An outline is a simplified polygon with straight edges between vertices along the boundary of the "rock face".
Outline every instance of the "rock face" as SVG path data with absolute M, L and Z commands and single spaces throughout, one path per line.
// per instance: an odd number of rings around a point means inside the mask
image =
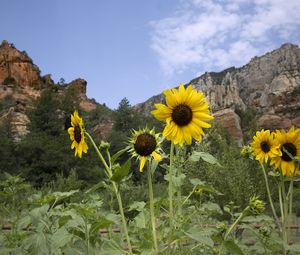
M 32 102 L 39 97 L 44 89 L 57 87 L 49 74 L 42 77 L 39 69 L 25 51 L 21 52 L 11 44 L 4 40 L 0 46 L 0 124 L 8 121 L 11 123 L 13 136 L 17 142 L 28 133 L 27 127 L 29 120 L 25 112 L 32 106 Z M 77 79 L 60 87 L 57 92 L 58 96 L 63 95 L 66 90 L 66 88 L 73 87 L 78 91 L 79 97 L 79 103 L 81 108 L 86 111 L 90 111 L 96 108 L 97 103 L 94 101 L 87 98 L 86 91 L 87 82 L 82 79 Z
M 297 45 L 289 44 L 284 44 L 279 48 L 260 57 L 255 57 L 245 66 L 238 68 L 232 67 L 218 73 L 212 72 L 208 72 L 189 82 L 199 91 L 203 91 L 210 105 L 212 111 L 217 121 L 221 123 L 238 143 L 241 143 L 243 136 L 242 130 L 247 128 L 247 122 L 242 127 L 237 114 L 241 115 L 250 110 L 254 112 L 258 130 L 262 128 L 268 129 L 289 128 L 292 124 L 300 128 L 300 50 Z M 149 113 L 153 108 L 154 103 L 162 101 L 163 95 L 158 95 L 141 104 L 137 105 L 137 110 Z

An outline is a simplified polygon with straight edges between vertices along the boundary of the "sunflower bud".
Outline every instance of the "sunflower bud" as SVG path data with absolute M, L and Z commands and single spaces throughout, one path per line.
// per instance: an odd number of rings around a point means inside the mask
M 102 150 L 108 150 L 110 147 L 110 143 L 108 142 L 106 142 L 102 140 L 99 146 L 99 149 Z
M 260 200 L 258 196 L 254 196 L 250 198 L 249 203 L 248 210 L 251 214 L 256 215 L 262 214 L 264 212 L 265 208 L 265 202 L 261 200 Z
M 245 145 L 241 148 L 240 153 L 240 155 L 244 158 L 248 158 L 253 159 L 251 146 L 249 145 Z

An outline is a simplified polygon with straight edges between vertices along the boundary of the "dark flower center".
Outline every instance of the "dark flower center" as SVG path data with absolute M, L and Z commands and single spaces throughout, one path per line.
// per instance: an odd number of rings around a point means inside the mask
M 134 148 L 137 153 L 141 156 L 148 156 L 155 150 L 156 146 L 156 141 L 155 137 L 147 133 L 145 133 L 138 136 L 134 145 Z
M 261 146 L 262 151 L 266 153 L 270 151 L 270 147 L 268 142 L 264 141 L 260 144 Z
M 75 126 L 74 131 L 74 137 L 76 142 L 79 143 L 80 143 L 82 137 L 81 134 L 81 130 L 80 126 L 76 125 L 78 126 Z
M 190 122 L 192 119 L 192 112 L 191 108 L 186 105 L 182 104 L 180 104 L 173 109 L 172 116 L 173 121 L 179 126 L 185 126 L 190 123 Z
M 293 160 L 292 159 L 285 151 L 286 150 L 291 156 L 295 157 L 297 155 L 297 151 L 296 146 L 292 143 L 286 143 L 281 146 L 282 156 L 281 155 L 282 160 L 289 162 Z

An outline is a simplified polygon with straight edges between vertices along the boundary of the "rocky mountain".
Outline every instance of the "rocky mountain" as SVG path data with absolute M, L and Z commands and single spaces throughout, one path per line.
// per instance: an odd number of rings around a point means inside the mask
M 232 67 L 220 72 L 207 72 L 199 77 L 189 81 L 196 89 L 204 93 L 210 105 L 216 120 L 227 129 L 229 134 L 241 145 L 243 141 L 243 131 L 247 132 L 250 124 L 249 113 L 252 113 L 253 117 L 258 129 L 275 129 L 288 128 L 293 125 L 300 128 L 300 50 L 298 46 L 286 43 L 279 48 L 260 57 L 255 57 L 247 64 L 239 68 Z M 164 99 L 162 94 L 153 97 L 135 107 L 139 111 L 148 114 L 153 108 L 154 103 L 160 102 Z
M 97 104 L 94 100 L 90 100 L 86 95 L 86 90 L 87 82 L 82 79 L 77 79 L 63 86 L 56 85 L 49 74 L 42 77 L 39 69 L 25 51 L 20 51 L 11 44 L 4 40 L 0 46 L 0 124 L 9 120 L 12 126 L 12 131 L 16 140 L 20 140 L 28 132 L 27 127 L 29 120 L 26 113 L 29 108 L 32 107 L 32 102 L 40 96 L 43 90 L 51 87 L 55 89 L 56 87 L 57 96 L 60 97 L 68 88 L 74 88 L 79 94 L 80 107 L 86 111 L 90 111 L 96 108 Z
M 284 44 L 280 48 L 259 57 L 255 57 L 246 65 L 238 68 L 232 67 L 220 72 L 207 72 L 189 82 L 198 90 L 203 91 L 211 107 L 215 120 L 227 129 L 230 136 L 236 140 L 239 144 L 243 144 L 243 139 L 254 123 L 257 129 L 266 128 L 264 129 L 287 128 L 293 125 L 300 128 L 300 50 L 297 45 L 289 44 Z M 26 111 L 32 107 L 32 102 L 40 96 L 44 89 L 55 89 L 58 97 L 62 96 L 70 88 L 74 88 L 79 94 L 80 107 L 85 111 L 89 112 L 96 108 L 98 104 L 86 96 L 87 81 L 79 78 L 63 86 L 54 83 L 49 74 L 42 76 L 39 69 L 25 51 L 20 51 L 4 40 L 0 46 L 0 124 L 9 120 L 12 126 L 12 131 L 16 140 L 20 140 L 26 134 L 29 121 Z M 162 102 L 165 97 L 161 94 L 152 97 L 145 102 L 134 106 L 135 110 L 148 116 L 154 107 L 154 103 Z M 100 137 L 109 134 L 114 124 L 112 118 L 104 123 L 99 123 L 93 128 L 93 132 Z

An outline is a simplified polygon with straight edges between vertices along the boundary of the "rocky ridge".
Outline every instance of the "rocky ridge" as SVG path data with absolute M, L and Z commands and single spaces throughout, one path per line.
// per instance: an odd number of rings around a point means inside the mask
M 32 102 L 40 96 L 43 90 L 55 86 L 54 82 L 49 74 L 42 76 L 39 69 L 25 51 L 20 51 L 12 44 L 4 40 L 0 46 L 0 117 L 0 123 L 10 121 L 13 135 L 16 141 L 22 139 L 27 133 L 27 126 L 29 122 L 28 116 L 26 114 L 26 110 L 32 107 Z M 82 79 L 77 79 L 56 90 L 59 97 L 68 88 L 75 88 L 79 93 L 79 98 L 80 106 L 83 110 L 88 111 L 95 109 L 97 104 L 86 96 L 86 92 L 87 82 Z
M 241 127 L 241 119 L 245 113 L 250 111 L 254 113 L 257 125 L 257 129 L 275 129 L 288 128 L 293 125 L 300 128 L 300 51 L 299 46 L 287 43 L 283 45 L 279 48 L 260 57 L 255 57 L 247 64 L 239 68 L 232 67 L 220 72 L 207 72 L 199 77 L 194 79 L 189 82 L 198 90 L 204 93 L 209 103 L 216 120 L 228 130 L 229 135 L 235 139 L 239 144 L 243 144 L 243 131 L 247 130 L 247 121 Z M 139 111 L 148 114 L 153 108 L 154 103 L 160 102 L 164 99 L 162 94 L 153 97 L 135 107 Z

